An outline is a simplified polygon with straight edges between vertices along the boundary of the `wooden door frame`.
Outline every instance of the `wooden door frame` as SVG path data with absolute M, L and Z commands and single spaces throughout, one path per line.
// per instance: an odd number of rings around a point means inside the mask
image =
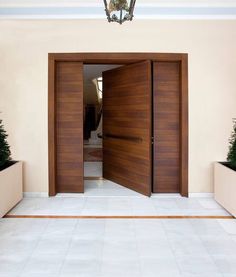
M 182 53 L 49 53 L 48 56 L 48 155 L 49 177 L 49 196 L 54 196 L 56 193 L 56 109 L 55 105 L 56 101 L 56 63 L 61 61 L 80 62 L 84 64 L 127 64 L 149 60 L 156 62 L 160 61 L 165 62 L 180 62 L 180 143 L 180 195 L 188 197 L 188 54 Z

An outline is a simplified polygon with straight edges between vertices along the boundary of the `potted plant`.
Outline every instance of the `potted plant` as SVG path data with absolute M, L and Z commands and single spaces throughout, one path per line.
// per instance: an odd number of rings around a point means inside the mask
M 0 120 L 0 218 L 2 217 L 19 202 L 22 198 L 23 193 L 22 190 L 22 162 L 14 161 L 11 158 L 11 154 L 10 147 L 7 141 L 7 134 L 2 124 L 2 120 Z
M 236 119 L 234 119 L 233 131 L 229 140 L 229 149 L 227 157 L 227 162 L 219 162 L 215 163 L 214 168 L 214 190 L 215 200 L 220 204 L 236 218 Z

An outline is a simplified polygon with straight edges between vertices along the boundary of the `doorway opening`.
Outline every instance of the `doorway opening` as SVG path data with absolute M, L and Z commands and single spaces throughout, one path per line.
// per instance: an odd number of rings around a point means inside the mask
M 84 137 L 83 143 L 84 159 L 84 191 L 86 195 L 101 196 L 125 196 L 138 195 L 138 193 L 122 186 L 103 177 L 103 78 L 102 76 L 104 71 L 106 71 L 117 68 L 123 65 L 109 64 L 87 64 L 83 66 L 83 84 L 84 114 L 84 123 L 83 127 Z
M 178 192 L 183 196 L 188 196 L 188 85 L 187 54 L 131 53 L 69 53 L 67 54 L 49 54 L 49 180 L 49 195 L 52 196 L 59 192 L 70 193 L 81 193 L 85 191 L 84 181 L 94 178 L 100 180 L 104 178 L 120 185 L 148 196 L 153 192 L 166 193 Z M 97 103 L 89 102 L 84 93 L 86 86 L 85 76 L 89 66 L 98 68 L 102 66 L 111 68 L 106 70 L 100 68 L 101 72 L 93 79 L 97 99 Z M 101 163 L 91 176 L 91 171 L 84 162 Z
M 102 71 L 96 78 L 92 80 L 95 84 L 98 106 L 96 114 L 96 106 L 85 106 L 85 130 L 89 135 L 83 137 L 89 139 L 83 142 L 87 143 L 84 147 L 84 159 L 88 153 L 95 154 L 102 150 L 103 156 L 101 161 L 89 161 L 84 163 L 84 176 L 90 178 L 96 178 L 92 174 L 102 177 L 110 182 L 106 185 L 119 188 L 128 192 L 126 188 L 147 195 L 151 195 L 151 166 L 152 162 L 151 151 L 151 138 L 152 134 L 151 113 L 151 96 L 152 92 L 151 85 L 152 80 L 151 61 L 142 61 L 142 62 L 119 66 L 117 65 L 107 65 L 102 67 Z M 85 65 L 84 68 L 84 87 L 83 91 L 86 92 L 85 86 L 89 86 L 85 82 L 88 74 L 99 69 L 99 64 L 94 67 Z M 87 98 L 84 93 L 84 103 Z M 86 181 L 84 187 L 86 194 Z M 97 117 L 99 122 L 95 124 Z M 96 144 L 101 147 L 95 147 Z

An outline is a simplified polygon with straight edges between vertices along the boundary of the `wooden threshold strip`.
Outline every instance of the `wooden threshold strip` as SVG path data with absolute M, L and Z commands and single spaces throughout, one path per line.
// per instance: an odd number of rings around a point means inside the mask
M 95 177 L 91 176 L 92 177 L 86 176 L 88 177 L 84 177 L 84 180 L 104 180 L 104 178 L 103 177 L 99 177 L 93 176 Z
M 147 216 L 139 215 L 141 216 L 124 215 L 126 216 L 118 215 L 113 216 L 111 215 L 61 215 L 11 215 L 9 214 L 4 216 L 4 218 L 40 218 L 61 219 L 234 219 L 234 217 L 232 216 L 220 216 L 222 215 L 216 216 L 218 215 L 210 216 L 192 216 L 172 215 L 161 215 Z

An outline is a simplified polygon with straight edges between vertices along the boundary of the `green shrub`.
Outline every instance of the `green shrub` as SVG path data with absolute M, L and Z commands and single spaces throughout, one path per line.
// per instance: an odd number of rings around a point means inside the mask
M 4 131 L 4 126 L 2 124 L 2 120 L 0 120 L 0 169 L 6 165 L 11 159 L 11 156 L 10 147 L 7 141 L 7 136 L 8 136 L 5 130 Z
M 233 130 L 231 136 L 229 140 L 229 151 L 227 156 L 227 160 L 229 163 L 231 168 L 236 169 L 236 120 L 234 120 Z

